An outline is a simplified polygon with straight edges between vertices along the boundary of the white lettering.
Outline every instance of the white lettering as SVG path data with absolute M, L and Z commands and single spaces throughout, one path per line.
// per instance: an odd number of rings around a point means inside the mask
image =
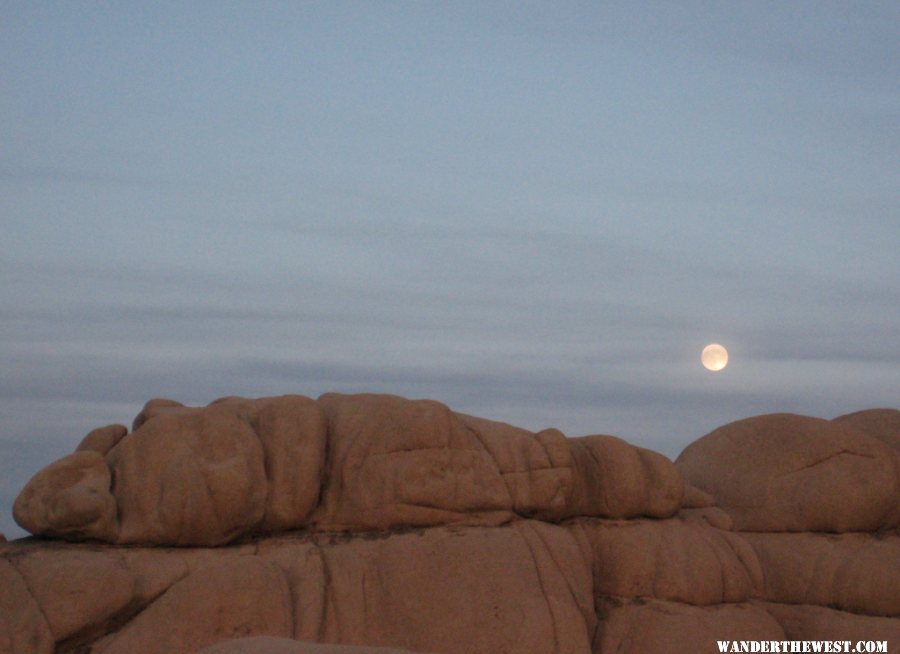
M 874 653 L 888 654 L 888 641 L 857 641 L 853 650 L 851 641 L 823 640 L 790 640 L 778 641 L 716 640 L 717 650 L 722 654 L 754 654 L 767 653 L 778 654 L 809 653 L 813 654 L 824 653 L 830 654 L 843 652 Z

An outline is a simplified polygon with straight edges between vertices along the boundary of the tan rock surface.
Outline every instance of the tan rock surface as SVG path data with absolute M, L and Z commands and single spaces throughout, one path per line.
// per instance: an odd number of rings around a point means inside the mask
M 896 449 L 900 450 L 900 410 L 885 408 L 880 409 L 870 409 L 843 415 L 834 419 L 835 422 L 863 431 L 875 437 Z
M 333 645 L 304 642 L 289 639 L 261 636 L 224 641 L 200 651 L 199 654 L 409 654 L 410 650 L 364 646 Z
M 149 419 L 161 413 L 172 412 L 180 408 L 186 408 L 183 404 L 173 400 L 162 398 L 157 398 L 148 401 L 134 419 L 132 423 L 132 432 L 136 431 Z
M 784 632 L 778 622 L 766 611 L 751 604 L 728 604 L 710 607 L 698 607 L 659 600 L 623 602 L 610 600 L 600 606 L 600 624 L 593 643 L 593 654 L 715 654 L 719 652 L 717 640 L 784 640 Z
M 677 514 L 677 518 L 686 522 L 694 522 L 724 530 L 729 531 L 733 530 L 733 521 L 730 515 L 717 507 L 705 507 L 703 508 L 687 508 L 683 509 Z
M 290 582 L 294 603 L 294 637 L 301 640 L 391 646 L 418 651 L 435 651 L 453 653 L 506 651 L 536 654 L 551 651 L 590 652 L 590 633 L 595 625 L 590 570 L 574 537 L 564 528 L 533 521 L 520 521 L 511 526 L 488 529 L 475 527 L 435 528 L 366 539 L 345 537 L 329 542 L 322 537 L 299 543 L 290 539 L 274 539 L 259 550 L 261 556 L 282 566 Z
M 55 641 L 61 642 L 89 627 L 103 624 L 128 606 L 135 594 L 135 578 L 119 553 L 108 551 L 95 552 L 77 549 L 35 549 L 11 561 L 23 577 L 32 595 L 39 605 Z
M 183 409 L 162 412 L 146 420 L 137 431 L 127 436 L 106 455 L 116 482 L 115 491 L 120 527 L 116 541 L 124 543 L 153 543 L 183 545 L 223 544 L 261 523 L 265 511 L 267 488 L 263 447 L 251 423 L 253 417 L 252 406 L 221 403 L 202 409 Z
M 769 603 L 758 604 L 771 614 L 781 624 L 787 638 L 791 640 L 832 640 L 851 641 L 854 645 L 860 641 L 888 641 L 888 654 L 900 654 L 900 619 L 866 616 L 840 611 L 819 606 Z
M 301 534 L 262 539 L 251 544 L 216 548 L 121 548 L 97 545 L 24 543 L 17 548 L 7 571 L 26 593 L 14 599 L 21 612 L 17 620 L 33 632 L 42 624 L 50 652 L 54 641 L 68 651 L 90 645 L 97 654 L 128 652 L 186 654 L 223 639 L 255 634 L 275 635 L 309 641 L 393 646 L 415 651 L 492 653 L 506 651 L 539 654 L 550 651 L 588 652 L 596 620 L 593 603 L 591 568 L 576 534 L 567 528 L 536 521 L 520 521 L 501 528 L 443 527 L 380 535 Z M 19 633 L 20 627 L 4 626 L 5 634 Z
M 673 516 L 682 505 L 685 487 L 682 476 L 669 459 L 658 453 L 633 446 L 618 438 L 611 436 L 596 435 L 571 439 L 572 457 L 575 464 L 575 486 L 568 515 L 619 518 L 645 516 L 663 518 Z
M 14 503 L 13 514 L 17 523 L 31 533 L 75 540 L 92 539 L 111 541 L 115 539 L 118 527 L 116 520 L 116 501 L 110 492 L 111 474 L 103 456 L 95 451 L 79 451 L 62 458 L 39 471 L 25 486 Z
M 398 526 L 424 526 L 458 523 L 497 524 L 511 519 L 511 497 L 497 466 L 474 433 L 443 404 L 427 400 L 413 401 L 386 395 L 355 395 L 326 394 L 319 398 L 319 404 L 327 418 L 329 426 L 329 461 L 322 503 L 312 518 L 322 528 L 386 529 Z
M 258 635 L 292 636 L 292 622 L 290 592 L 286 578 L 278 567 L 255 557 L 235 556 L 206 566 L 175 583 L 158 599 L 137 615 L 120 630 L 99 641 L 96 647 L 97 654 L 173 654 L 193 652 L 224 639 Z
M 75 453 L 38 472 L 18 497 L 15 516 L 30 532 L 76 540 L 93 539 L 126 544 L 219 545 L 243 536 L 310 526 L 320 530 L 385 530 L 401 527 L 451 524 L 498 525 L 522 516 L 557 521 L 578 515 L 623 518 L 640 516 L 669 517 L 681 508 L 685 485 L 678 469 L 663 456 L 608 435 L 569 439 L 553 428 L 535 434 L 503 423 L 454 413 L 443 404 L 427 400 L 412 401 L 394 396 L 326 394 L 316 401 L 298 395 L 251 400 L 229 396 L 199 409 L 168 400 L 149 401 L 135 420 L 136 431 L 125 435 L 120 424 L 91 431 Z M 708 498 L 693 488 L 691 502 L 708 504 Z
M 23 577 L 7 559 L 0 557 L 0 654 L 54 654 L 54 638 L 39 605 L 31 593 Z
M 106 426 L 96 429 L 89 432 L 77 447 L 75 451 L 94 451 L 104 456 L 128 433 L 128 429 L 124 425 L 116 424 Z
M 264 462 L 268 486 L 264 517 L 257 529 L 267 532 L 283 531 L 304 525 L 319 501 L 327 442 L 327 427 L 324 415 L 314 400 L 299 395 L 257 400 L 253 426 L 263 446 Z
M 570 504 L 574 474 L 569 440 L 559 430 L 549 429 L 535 433 L 503 423 L 461 414 L 455 414 L 465 428 L 475 436 L 492 460 L 506 487 L 509 498 L 509 509 L 520 516 L 556 521 L 571 515 Z
M 717 504 L 731 515 L 736 529 L 754 531 L 871 531 L 896 527 L 900 522 L 898 499 L 900 495 L 900 453 L 873 436 L 841 423 L 790 414 L 771 414 L 738 421 L 717 429 L 687 447 L 677 459 L 676 464 L 690 483 L 713 495 Z
M 582 530 L 591 547 L 591 559 L 593 563 L 594 591 L 598 601 L 604 596 L 659 599 L 698 605 L 742 602 L 756 596 L 762 586 L 763 574 L 755 552 L 739 535 L 703 524 L 676 520 L 593 521 L 578 521 L 576 528 Z
M 755 551 L 762 567 L 764 580 L 762 598 L 775 602 L 829 606 L 847 611 L 871 615 L 900 617 L 900 535 L 882 535 L 876 538 L 866 534 L 778 534 L 744 533 L 743 537 Z
M 568 439 L 555 429 L 534 432 L 452 411 L 443 404 L 385 395 L 328 395 L 316 400 L 294 395 L 253 400 L 229 396 L 199 409 L 168 400 L 151 400 L 135 420 L 135 432 L 114 424 L 91 432 L 75 452 L 37 473 L 16 500 L 16 518 L 37 532 L 84 543 L 24 539 L 0 545 L 0 654 L 145 653 L 340 651 L 342 646 L 387 647 L 393 651 L 490 654 L 643 654 L 717 651 L 715 640 L 807 639 L 895 639 L 900 615 L 900 532 L 889 527 L 900 521 L 900 454 L 883 439 L 893 428 L 891 411 L 860 412 L 829 421 L 786 415 L 764 416 L 726 425 L 687 449 L 677 463 L 608 435 Z

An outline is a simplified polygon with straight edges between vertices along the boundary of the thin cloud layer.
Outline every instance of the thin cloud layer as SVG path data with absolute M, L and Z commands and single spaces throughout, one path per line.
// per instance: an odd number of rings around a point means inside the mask
M 145 400 L 158 395 L 200 405 L 224 395 L 376 391 L 443 400 L 454 409 L 537 429 L 555 425 L 570 434 L 613 433 L 674 456 L 690 441 L 724 422 L 763 412 L 792 411 L 827 417 L 871 406 L 896 406 L 900 375 L 900 277 L 896 223 L 898 83 L 895 3 L 871 2 L 862 7 L 800 3 L 782 6 L 543 6 L 311 4 L 276 8 L 154 6 L 135 18 L 134 8 L 11 7 L 0 27 L 0 143 L 0 416 L 0 531 L 16 534 L 7 508 L 34 469 L 72 448 L 89 429 L 110 422 L 129 422 Z M 713 340 L 727 345 L 732 361 L 720 374 L 702 370 L 698 353 Z

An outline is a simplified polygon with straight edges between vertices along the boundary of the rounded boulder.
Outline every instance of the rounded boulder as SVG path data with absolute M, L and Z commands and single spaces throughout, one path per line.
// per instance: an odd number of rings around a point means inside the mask
M 737 421 L 719 428 L 688 446 L 675 462 L 690 483 L 714 496 L 717 504 L 732 516 L 735 529 L 750 531 L 812 531 L 829 532 L 876 531 L 900 526 L 900 453 L 872 435 L 843 423 L 792 414 L 769 414 Z

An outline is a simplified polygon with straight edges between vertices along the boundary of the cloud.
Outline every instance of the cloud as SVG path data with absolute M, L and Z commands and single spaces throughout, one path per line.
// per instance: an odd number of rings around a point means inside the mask
M 175 180 L 169 180 L 144 176 L 115 174 L 100 171 L 57 166 L 34 166 L 0 165 L 0 182 L 5 182 L 17 184 L 37 183 L 46 184 L 67 184 L 79 186 L 139 186 L 150 185 L 155 186 L 176 184 Z

